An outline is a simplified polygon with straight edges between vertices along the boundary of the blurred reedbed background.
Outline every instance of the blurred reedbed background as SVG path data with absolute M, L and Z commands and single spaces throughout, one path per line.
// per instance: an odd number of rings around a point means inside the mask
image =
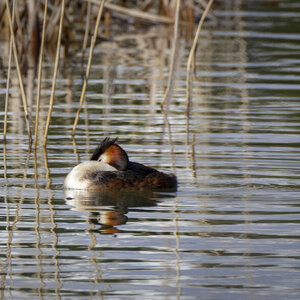
M 52 86 L 46 123 L 44 127 L 44 136 L 43 145 L 45 146 L 54 103 L 55 88 L 60 57 L 76 56 L 81 59 L 82 65 L 85 69 L 79 106 L 72 130 L 73 137 L 79 118 L 80 110 L 84 101 L 89 78 L 95 44 L 101 42 L 114 42 L 114 47 L 129 37 L 123 35 L 125 31 L 127 35 L 134 34 L 137 30 L 145 30 L 152 27 L 154 31 L 159 29 L 159 24 L 168 27 L 168 34 L 173 33 L 172 45 L 160 45 L 164 47 L 170 47 L 169 64 L 168 77 L 165 86 L 165 95 L 160 104 L 162 109 L 169 101 L 172 96 L 172 90 L 174 79 L 175 64 L 178 60 L 178 44 L 179 38 L 194 39 L 187 64 L 187 99 L 186 108 L 187 120 L 189 116 L 191 71 L 194 66 L 194 57 L 202 25 L 207 15 L 211 17 L 212 23 L 217 24 L 217 18 L 209 11 L 213 1 L 164 1 L 138 1 L 134 3 L 125 1 L 115 4 L 110 1 L 48 1 L 1 1 L 1 35 L 4 41 L 10 40 L 9 48 L 4 48 L 8 59 L 2 63 L 2 69 L 7 68 L 7 77 L 4 128 L 4 141 L 6 138 L 9 88 L 17 84 L 21 96 L 29 142 L 32 143 L 32 127 L 34 127 L 34 149 L 37 145 L 39 121 L 40 97 L 42 86 L 42 69 L 43 59 L 53 64 Z M 194 38 L 195 21 L 199 22 Z M 89 54 L 86 66 L 84 64 L 84 57 Z M 183 25 L 179 33 L 179 24 Z M 91 46 L 87 55 L 87 46 Z M 140 43 L 137 37 L 134 42 Z M 11 76 L 11 72 L 17 72 Z M 19 80 L 14 82 L 14 78 Z

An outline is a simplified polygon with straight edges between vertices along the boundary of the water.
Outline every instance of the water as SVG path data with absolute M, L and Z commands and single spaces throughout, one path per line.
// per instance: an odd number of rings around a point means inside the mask
M 179 46 L 177 79 L 168 115 L 171 133 L 159 106 L 168 74 L 169 49 L 166 38 L 172 34 L 163 28 L 155 28 L 129 36 L 120 35 L 115 37 L 115 42 L 103 43 L 97 46 L 87 93 L 87 103 L 81 113 L 75 140 L 71 139 L 71 130 L 78 106 L 82 81 L 82 69 L 77 56 L 62 60 L 46 152 L 40 145 L 36 155 L 28 151 L 28 143 L 19 99 L 16 92 L 10 95 L 8 138 L 6 145 L 1 142 L 0 284 L 2 298 L 62 299 L 142 299 L 242 299 L 299 299 L 299 205 L 299 144 L 300 140 L 299 81 L 299 6 L 297 1 L 281 1 L 279 7 L 253 2 L 233 10 L 228 8 L 215 11 L 216 16 L 222 20 L 222 27 L 204 30 L 197 54 L 197 77 L 194 82 L 189 135 L 190 145 L 188 155 L 186 144 L 185 89 L 185 66 L 189 48 L 183 39 Z M 118 191 L 97 194 L 77 193 L 64 193 L 63 180 L 70 169 L 80 161 L 88 159 L 90 153 L 104 136 L 119 136 L 119 142 L 128 152 L 131 160 L 141 162 L 167 172 L 176 172 L 179 182 L 178 191 L 125 193 Z M 45 63 L 42 96 L 40 143 L 46 118 L 51 84 L 52 60 Z M 5 72 L 2 71 L 0 95 L 1 133 L 3 126 L 3 101 L 5 97 Z M 16 83 L 11 89 L 18 91 Z

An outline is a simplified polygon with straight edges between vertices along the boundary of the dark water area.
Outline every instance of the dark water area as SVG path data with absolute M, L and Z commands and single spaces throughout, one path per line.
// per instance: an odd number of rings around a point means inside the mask
M 41 146 L 47 114 L 52 80 L 53 60 L 46 56 L 42 84 L 39 145 L 36 154 L 28 150 L 28 140 L 15 72 L 10 87 L 7 143 L 0 143 L 0 293 L 3 299 L 174 299 L 299 299 L 300 196 L 300 54 L 300 4 L 296 1 L 278 1 L 278 5 L 268 5 L 268 1 L 241 1 L 241 5 L 225 7 L 214 12 L 221 23 L 217 26 L 206 26 L 201 35 L 196 57 L 196 76 L 193 82 L 189 137 L 190 145 L 186 147 L 186 64 L 191 42 L 180 39 L 172 101 L 168 108 L 168 125 L 160 107 L 167 81 L 172 30 L 156 25 L 143 32 L 116 35 L 112 41 L 99 43 L 96 47 L 85 102 L 80 115 L 74 141 L 71 132 L 79 101 L 85 67 L 81 63 L 81 54 L 61 59 L 47 149 Z M 88 160 L 91 152 L 105 136 L 119 137 L 119 143 L 128 152 L 130 159 L 167 172 L 175 172 L 179 182 L 177 191 L 110 191 L 95 193 L 80 191 L 64 191 L 63 182 L 66 175 L 80 161 Z M 2 140 L 6 78 L 6 68 L 0 73 L 0 131 Z M 3 65 L 8 60 L 4 55 L 7 44 L 1 44 Z M 36 112 L 33 99 L 32 116 Z

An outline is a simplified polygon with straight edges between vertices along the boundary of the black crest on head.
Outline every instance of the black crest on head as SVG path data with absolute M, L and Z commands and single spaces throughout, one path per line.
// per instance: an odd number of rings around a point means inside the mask
M 91 157 L 90 156 L 90 160 L 98 160 L 101 155 L 112 145 L 114 145 L 118 138 L 112 138 L 106 137 L 94 151 Z

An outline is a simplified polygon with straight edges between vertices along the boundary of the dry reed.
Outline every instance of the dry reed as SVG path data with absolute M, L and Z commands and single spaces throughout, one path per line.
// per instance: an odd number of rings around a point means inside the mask
M 189 142 L 189 124 L 190 112 L 191 92 L 191 67 L 194 60 L 194 57 L 199 38 L 203 23 L 206 17 L 213 2 L 213 0 L 209 0 L 209 1 L 204 11 L 198 24 L 197 30 L 195 35 L 191 49 L 189 55 L 187 63 L 186 80 L 186 144 L 188 148 Z
M 21 93 L 21 95 L 23 106 L 27 128 L 27 130 L 30 146 L 32 143 L 31 129 L 30 122 L 30 117 L 28 112 L 27 101 L 26 97 L 23 83 L 22 78 L 19 61 L 18 60 L 17 48 L 15 38 L 10 11 L 9 4 L 8 0 L 6 0 L 6 6 L 8 19 L 10 31 L 10 35 L 12 43 L 14 58 L 17 70 L 17 72 Z
M 174 22 L 173 18 L 153 14 L 151 13 L 146 12 L 142 12 L 138 10 L 130 8 L 128 8 L 118 5 L 110 3 L 105 3 L 105 8 L 116 12 L 122 14 L 132 17 L 150 21 L 155 22 L 167 24 L 173 24 Z M 85 0 L 96 4 L 99 4 L 100 0 Z
M 98 33 L 98 31 L 102 14 L 105 1 L 106 0 L 102 0 L 102 1 L 99 8 L 93 36 L 91 41 L 88 62 L 87 66 L 86 73 L 83 83 L 82 91 L 80 99 L 79 106 L 74 122 L 72 130 L 72 136 L 74 136 L 78 122 L 80 113 L 82 106 L 83 102 L 84 102 L 87 85 L 88 80 L 90 71 L 92 58 L 95 45 Z
M 56 52 L 55 61 L 54 71 L 53 73 L 52 86 L 49 104 L 49 108 L 48 112 L 47 121 L 44 134 L 44 139 L 43 143 L 44 147 L 46 146 L 47 142 L 48 132 L 53 109 L 54 97 L 55 92 L 56 80 L 58 68 L 60 53 L 61 40 L 62 30 L 63 21 L 64 17 L 65 5 L 65 0 L 62 0 L 61 8 L 61 12 L 60 19 L 58 35 Z
M 42 68 L 42 64 L 44 48 L 45 38 L 46 21 L 48 5 L 48 0 L 45 0 L 44 7 L 42 34 L 41 41 L 40 51 L 39 55 L 38 72 L 37 88 L 36 107 L 35 125 L 34 140 L 34 149 L 36 149 L 38 136 L 38 125 L 39 119 L 40 99 L 41 84 Z
M 90 27 L 91 11 L 91 2 L 88 2 L 87 9 L 86 19 L 85 34 L 84 34 L 82 50 L 84 56 L 85 51 L 87 47 L 89 31 L 90 31 Z
M 11 67 L 12 49 L 12 39 L 10 39 L 9 48 L 8 67 L 7 77 L 6 92 L 5 99 L 4 118 L 4 123 L 3 136 L 3 140 L 6 141 L 7 129 L 7 124 L 8 106 L 9 91 L 10 79 Z M 15 0 L 13 1 L 12 14 L 13 15 L 14 15 L 15 5 Z
M 181 0 L 177 0 L 176 3 L 176 10 L 175 19 L 174 30 L 173 45 L 171 55 L 170 65 L 169 70 L 169 74 L 167 86 L 161 105 L 161 109 L 164 109 L 164 105 L 169 103 L 172 93 L 172 88 L 174 80 L 175 68 L 174 69 L 177 50 L 178 38 L 178 34 L 179 20 L 180 4 Z

